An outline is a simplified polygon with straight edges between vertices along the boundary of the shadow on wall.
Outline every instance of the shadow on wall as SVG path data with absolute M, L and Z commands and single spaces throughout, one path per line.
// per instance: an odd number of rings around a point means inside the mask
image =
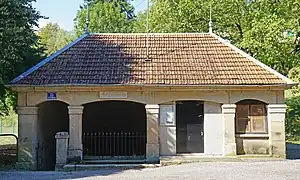
M 300 144 L 286 143 L 286 151 L 287 159 L 300 159 Z

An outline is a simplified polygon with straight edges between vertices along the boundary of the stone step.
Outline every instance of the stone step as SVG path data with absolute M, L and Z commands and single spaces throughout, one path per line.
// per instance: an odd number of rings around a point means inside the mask
M 150 168 L 154 168 L 162 166 L 159 164 L 68 164 L 59 169 L 56 169 L 56 171 L 77 171 L 92 170 L 107 169 L 111 169 L 115 168 L 120 169 L 135 169 Z
M 143 164 L 147 161 L 145 160 L 138 160 L 134 159 L 130 160 L 124 160 L 110 159 L 112 160 L 106 159 L 108 160 L 84 160 L 83 163 L 86 164 Z

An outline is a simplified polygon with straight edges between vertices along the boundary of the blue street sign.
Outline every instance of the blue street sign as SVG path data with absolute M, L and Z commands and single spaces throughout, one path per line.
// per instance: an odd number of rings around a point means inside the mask
M 56 92 L 48 92 L 47 94 L 47 98 L 48 100 L 52 100 L 57 99 L 57 97 Z

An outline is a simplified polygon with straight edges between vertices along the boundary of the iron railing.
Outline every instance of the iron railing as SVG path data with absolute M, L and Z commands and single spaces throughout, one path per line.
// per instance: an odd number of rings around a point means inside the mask
M 12 165 L 15 165 L 18 159 L 18 137 L 14 134 L 0 134 L 0 167 Z M 14 141 L 12 140 L 13 138 L 14 140 Z M 7 138 L 9 139 L 4 139 Z
M 84 132 L 83 135 L 83 139 L 84 159 L 104 159 L 108 160 L 117 159 L 121 160 L 132 159 L 144 159 L 146 152 L 146 134 L 143 132 Z

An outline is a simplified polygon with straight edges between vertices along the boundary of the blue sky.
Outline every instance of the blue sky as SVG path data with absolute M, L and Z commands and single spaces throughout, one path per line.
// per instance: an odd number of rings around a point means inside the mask
M 46 20 L 42 19 L 39 21 L 40 27 L 41 27 L 50 22 L 58 23 L 60 27 L 61 27 L 67 30 L 72 30 L 73 28 L 73 21 L 79 8 L 80 4 L 83 4 L 84 0 L 37 0 L 37 2 L 33 3 L 33 6 L 39 11 L 40 11 L 43 16 L 46 16 L 50 18 Z M 133 0 L 132 3 L 135 7 L 137 11 L 141 11 L 145 9 L 146 7 L 147 0 Z

